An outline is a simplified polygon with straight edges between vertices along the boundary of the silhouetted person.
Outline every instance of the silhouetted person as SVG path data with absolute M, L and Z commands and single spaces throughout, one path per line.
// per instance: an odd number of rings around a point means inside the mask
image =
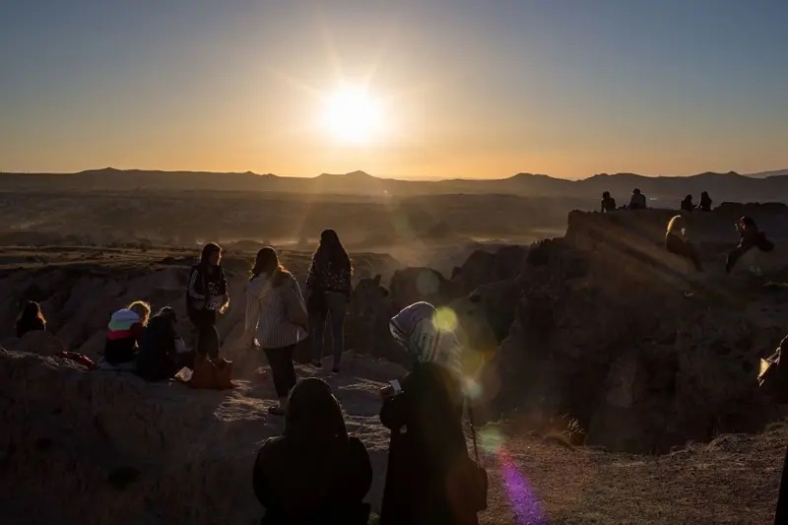
M 748 216 L 743 216 L 736 225 L 741 237 L 740 242 L 737 247 L 730 251 L 727 258 L 726 267 L 726 272 L 730 273 L 739 258 L 750 250 L 757 247 L 760 251 L 769 252 L 774 249 L 774 244 L 766 238 L 764 233 L 760 232 L 754 220 Z
M 628 208 L 632 210 L 641 210 L 647 208 L 646 199 L 645 195 L 642 194 L 640 190 L 636 188 L 633 191 Z
M 687 195 L 681 202 L 681 203 L 680 207 L 682 211 L 690 212 L 694 211 L 695 207 L 696 207 L 692 201 L 693 200 L 692 195 Z
M 298 383 L 291 392 L 283 436 L 267 439 L 258 453 L 253 472 L 253 488 L 258 499 L 266 511 L 260 525 L 367 525 L 371 508 L 362 501 L 371 487 L 372 469 L 367 449 L 359 439 L 348 436 L 341 408 L 327 383 L 317 378 L 307 378 Z
M 27 301 L 23 306 L 16 320 L 16 337 L 21 338 L 27 333 L 31 331 L 46 330 L 46 321 L 41 310 L 39 303 L 34 301 Z
M 686 235 L 686 230 L 684 218 L 678 214 L 669 221 L 665 239 L 666 249 L 670 252 L 688 259 L 693 263 L 697 271 L 703 271 L 702 265 L 693 245 L 691 244 Z
M 433 525 L 478 524 L 477 509 L 468 508 L 468 499 L 450 488 L 463 484 L 463 465 L 469 461 L 462 425 L 463 396 L 461 387 L 462 369 L 459 343 L 453 333 L 438 330 L 432 322 L 436 310 L 430 303 L 419 302 L 405 308 L 391 320 L 390 327 L 393 336 L 406 350 L 415 363 L 412 372 L 403 379 L 401 385 L 395 381 L 381 392 L 385 399 L 380 415 L 381 423 L 391 430 L 387 473 L 380 518 L 382 525 Z
M 320 242 L 313 256 L 306 284 L 307 290 L 307 308 L 309 312 L 313 365 L 320 367 L 323 354 L 324 333 L 327 320 L 330 320 L 332 338 L 333 372 L 338 373 L 344 345 L 344 321 L 347 307 L 352 291 L 351 278 L 352 268 L 350 259 L 335 231 L 330 229 L 322 231 Z
M 169 307 L 165 307 L 152 317 L 142 332 L 139 342 L 139 349 L 136 364 L 137 375 L 148 381 L 161 381 L 172 378 L 183 366 L 193 367 L 193 352 L 185 351 L 183 341 L 178 335 L 176 328 L 177 317 L 175 311 Z
M 114 367 L 123 366 L 133 367 L 137 355 L 139 338 L 149 319 L 151 310 L 149 304 L 143 301 L 134 301 L 124 308 L 112 313 L 108 326 L 107 335 L 104 352 L 104 360 Z
M 712 200 L 707 192 L 705 191 L 701 193 L 701 199 L 698 207 L 699 211 L 710 212 L 712 208 Z
M 606 213 L 604 212 L 616 211 L 616 202 L 614 198 L 612 198 L 609 191 L 604 191 L 601 202 L 601 212 Z
M 250 346 L 255 346 L 255 340 L 263 350 L 270 364 L 274 384 L 279 400 L 279 406 L 269 408 L 269 413 L 276 415 L 284 415 L 287 409 L 288 397 L 297 380 L 293 362 L 293 353 L 297 344 L 307 337 L 308 317 L 305 304 L 297 280 L 280 262 L 276 251 L 269 246 L 258 251 L 247 288 L 247 303 L 245 339 Z
M 202 250 L 200 263 L 193 267 L 190 275 L 186 297 L 187 315 L 198 331 L 197 353 L 203 357 L 218 358 L 220 343 L 219 335 L 216 326 L 218 314 L 224 313 L 229 306 L 230 300 L 226 277 L 221 266 L 222 251 L 219 245 L 212 243 L 207 243 Z

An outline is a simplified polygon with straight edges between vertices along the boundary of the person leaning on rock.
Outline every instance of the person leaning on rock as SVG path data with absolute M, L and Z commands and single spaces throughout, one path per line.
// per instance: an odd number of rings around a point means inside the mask
M 774 248 L 774 244 L 766 238 L 765 234 L 759 230 L 758 226 L 752 218 L 748 216 L 744 216 L 736 223 L 736 227 L 741 237 L 740 242 L 737 247 L 730 251 L 727 257 L 726 266 L 726 272 L 730 273 L 733 268 L 740 257 L 755 247 L 764 252 L 771 252 Z
M 283 436 L 267 439 L 258 453 L 253 470 L 253 490 L 266 512 L 260 525 L 367 525 L 370 514 L 370 506 L 362 502 L 371 487 L 372 469 L 368 452 L 359 438 L 349 437 L 340 405 L 328 384 L 318 378 L 308 378 L 299 382 L 291 392 Z
M 197 353 L 202 357 L 218 358 L 220 346 L 220 340 L 216 326 L 218 314 L 223 314 L 229 306 L 230 300 L 226 276 L 221 266 L 222 252 L 221 247 L 214 243 L 208 243 L 203 247 L 199 264 L 194 266 L 190 274 L 186 296 L 186 305 L 189 318 L 198 331 Z

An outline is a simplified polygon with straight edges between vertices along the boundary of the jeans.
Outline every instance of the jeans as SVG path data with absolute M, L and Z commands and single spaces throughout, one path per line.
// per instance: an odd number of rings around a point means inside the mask
M 296 345 L 291 345 L 284 347 L 271 349 L 267 348 L 264 351 L 272 371 L 273 381 L 278 398 L 284 398 L 288 396 L 290 391 L 295 385 L 297 380 L 293 362 L 293 352 Z
M 218 332 L 216 328 L 217 314 L 215 310 L 196 310 L 190 315 L 190 319 L 198 331 L 197 353 L 202 356 L 207 356 L 213 359 L 218 358 L 220 344 Z
M 324 292 L 326 307 L 324 311 L 310 313 L 310 332 L 312 344 L 313 361 L 319 361 L 323 356 L 323 346 L 326 322 L 330 320 L 332 339 L 332 351 L 334 358 L 334 367 L 338 366 L 340 362 L 342 353 L 344 349 L 344 323 L 348 301 L 345 295 L 334 292 Z

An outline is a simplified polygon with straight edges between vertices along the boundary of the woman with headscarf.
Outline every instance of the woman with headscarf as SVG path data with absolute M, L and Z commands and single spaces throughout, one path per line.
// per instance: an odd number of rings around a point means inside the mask
M 253 488 L 258 499 L 266 510 L 260 525 L 367 525 L 371 508 L 362 501 L 371 487 L 372 469 L 367 449 L 359 439 L 348 436 L 342 410 L 329 385 L 318 378 L 307 378 L 298 383 L 291 393 L 289 407 L 286 418 L 284 435 L 266 440 L 257 456 L 253 473 Z
M 433 525 L 478 524 L 477 512 L 482 509 L 473 507 L 467 494 L 456 488 L 469 486 L 468 454 L 462 424 L 463 401 L 462 380 L 463 373 L 459 343 L 454 334 L 437 328 L 434 323 L 436 311 L 430 303 L 418 302 L 407 307 L 390 320 L 391 334 L 405 349 L 414 362 L 413 369 L 401 382 L 394 381 L 381 393 L 385 398 L 380 415 L 381 421 L 391 432 L 387 475 L 381 513 L 381 525 L 409 524 L 418 525 Z
M 333 364 L 332 369 L 334 373 L 338 373 L 342 353 L 344 349 L 344 321 L 347 307 L 352 291 L 351 281 L 352 269 L 351 261 L 335 230 L 327 229 L 322 232 L 320 242 L 313 256 L 306 284 L 308 297 L 307 304 L 310 316 L 310 328 L 313 356 L 312 361 L 314 366 L 320 367 L 323 354 L 323 344 L 326 321 L 330 320 L 331 325 Z
M 218 358 L 220 346 L 220 339 L 216 326 L 218 314 L 223 314 L 229 306 L 230 299 L 226 276 L 221 266 L 222 252 L 221 247 L 214 243 L 208 243 L 202 249 L 200 263 L 193 267 L 189 278 L 186 303 L 188 316 L 198 331 L 197 353 L 203 358 L 208 357 L 214 359 Z
M 269 413 L 276 415 L 284 415 L 287 409 L 289 394 L 297 380 L 293 362 L 293 353 L 297 344 L 307 337 L 308 318 L 305 303 L 296 279 L 280 262 L 276 251 L 269 246 L 258 250 L 246 292 L 247 306 L 245 328 L 245 337 L 250 352 L 257 352 L 257 344 L 263 349 L 271 368 L 274 384 L 279 400 L 279 406 L 270 408 Z

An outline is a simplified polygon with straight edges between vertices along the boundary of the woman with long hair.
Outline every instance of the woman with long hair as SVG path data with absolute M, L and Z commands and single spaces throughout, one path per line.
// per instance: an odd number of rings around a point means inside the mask
M 286 417 L 284 435 L 267 440 L 260 449 L 253 469 L 253 488 L 258 499 L 267 511 L 261 525 L 308 524 L 335 525 L 367 525 L 371 508 L 362 501 L 371 487 L 372 469 L 367 450 L 361 441 L 348 435 L 341 407 L 328 384 L 318 378 L 308 378 L 299 382 L 292 391 Z
M 46 330 L 46 321 L 41 310 L 40 304 L 35 301 L 27 301 L 23 306 L 16 320 L 16 337 L 21 338 L 27 333 L 31 331 Z
M 289 392 L 296 383 L 296 375 L 293 363 L 293 353 L 297 344 L 307 337 L 308 320 L 305 303 L 296 279 L 280 262 L 276 251 L 269 246 L 258 250 L 247 287 L 247 306 L 245 326 L 246 340 L 250 347 L 254 347 L 256 342 L 263 350 L 270 364 L 275 388 L 279 399 L 279 406 L 269 408 L 269 412 L 274 415 L 284 415 L 287 410 Z
M 414 363 L 412 371 L 401 382 L 393 381 L 381 391 L 384 401 L 380 414 L 381 423 L 391 431 L 387 473 L 381 511 L 381 525 L 411 524 L 416 525 L 478 525 L 477 513 L 485 508 L 479 501 L 486 500 L 486 485 L 475 483 L 462 425 L 464 397 L 462 388 L 463 370 L 459 342 L 453 333 L 439 329 L 434 322 L 436 311 L 432 304 L 417 302 L 405 308 L 390 321 L 390 329 L 394 338 L 406 351 Z
M 307 303 L 310 320 L 310 331 L 312 339 L 313 365 L 320 368 L 323 355 L 323 345 L 326 322 L 330 320 L 332 338 L 333 372 L 338 373 L 344 345 L 344 323 L 347 307 L 352 291 L 351 279 L 352 273 L 351 261 L 335 230 L 327 229 L 322 232 L 319 244 L 313 256 L 306 285 L 308 298 Z
M 687 237 L 685 219 L 680 215 L 675 215 L 669 222 L 667 227 L 665 241 L 666 249 L 670 252 L 688 259 L 692 262 L 697 271 L 703 271 L 702 265 L 694 247 Z
M 187 289 L 186 302 L 188 316 L 198 331 L 197 353 L 202 357 L 218 358 L 220 346 L 220 339 L 216 326 L 218 314 L 223 314 L 229 306 L 230 299 L 226 276 L 221 266 L 222 250 L 217 243 L 208 243 L 202 249 L 200 262 L 192 268 Z

